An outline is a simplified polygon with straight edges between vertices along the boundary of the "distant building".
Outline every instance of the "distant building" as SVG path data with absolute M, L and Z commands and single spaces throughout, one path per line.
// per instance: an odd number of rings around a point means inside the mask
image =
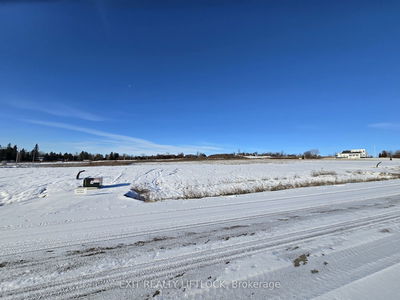
M 367 158 L 368 156 L 366 149 L 353 149 L 349 150 L 345 150 L 340 153 L 338 153 L 336 154 L 336 158 L 353 159 Z

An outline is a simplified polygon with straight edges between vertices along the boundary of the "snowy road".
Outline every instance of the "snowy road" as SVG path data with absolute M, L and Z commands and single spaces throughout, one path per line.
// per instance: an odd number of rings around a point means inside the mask
M 400 260 L 400 181 L 385 181 L 305 188 L 261 193 L 190 200 L 174 200 L 152 203 L 145 203 L 127 198 L 110 199 L 108 191 L 100 190 L 80 196 L 65 192 L 33 202 L 3 206 L 0 210 L 1 223 L 0 268 L 0 295 L 7 299 L 67 298 L 76 297 L 108 299 L 118 297 L 181 299 L 204 298 L 232 299 L 249 298 L 288 298 L 307 299 L 319 297 L 343 299 L 340 294 L 350 298 L 361 296 L 368 300 L 368 295 L 359 292 L 356 287 L 362 285 L 364 277 L 372 285 L 375 272 L 387 284 L 375 288 L 393 289 L 393 296 L 400 293 L 392 280 L 385 281 L 385 276 L 392 279 Z M 238 282 L 243 284 L 256 283 L 280 283 L 277 287 L 237 287 Z M 153 284 L 158 280 L 167 280 L 170 285 Z M 115 186 L 122 190 L 127 187 Z
M 90 243 L 109 241 L 116 241 L 120 239 L 144 236 L 154 233 L 174 232 L 178 230 L 208 226 L 271 217 L 287 212 L 296 211 L 304 213 L 317 207 L 321 208 L 348 202 L 355 202 L 366 199 L 398 195 L 400 187 L 398 181 L 392 182 L 379 182 L 363 185 L 344 185 L 333 188 L 325 187 L 246 195 L 216 199 L 211 198 L 187 202 L 183 201 L 168 203 L 170 208 L 160 209 L 158 208 L 165 205 L 150 204 L 140 205 L 133 214 L 99 217 L 90 219 L 67 220 L 63 223 L 41 223 L 35 227 L 31 225 L 26 227 L 22 224 L 2 231 L 3 240 L 0 251 L 3 255 L 36 251 Z M 65 194 L 58 196 L 66 198 Z M 91 195 L 97 195 L 96 191 Z

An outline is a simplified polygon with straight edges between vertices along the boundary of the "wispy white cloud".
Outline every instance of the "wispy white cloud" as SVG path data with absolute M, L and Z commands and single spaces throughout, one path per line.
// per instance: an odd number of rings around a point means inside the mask
M 381 123 L 377 123 L 369 124 L 368 127 L 373 128 L 379 129 L 392 130 L 400 130 L 400 123 L 393 123 L 387 122 L 383 122 Z
M 55 116 L 73 118 L 84 120 L 93 121 L 104 121 L 105 119 L 95 114 L 88 112 L 63 104 L 51 104 L 41 105 L 26 101 L 16 101 L 8 103 L 8 104 L 16 108 L 20 109 L 40 112 Z
M 129 136 L 116 134 L 98 130 L 64 123 L 35 120 L 22 120 L 30 123 L 49 127 L 58 128 L 84 133 L 95 136 L 101 137 L 106 139 L 94 143 L 98 146 L 98 150 L 92 149 L 96 152 L 107 152 L 109 151 L 104 149 L 110 149 L 113 151 L 124 153 L 139 154 L 145 153 L 146 154 L 169 153 L 178 153 L 182 152 L 187 153 L 206 152 L 222 150 L 221 148 L 213 146 L 195 145 L 168 145 L 158 144 L 147 140 Z M 88 142 L 87 146 L 94 148 L 93 142 Z M 81 146 L 85 146 L 85 142 L 82 142 Z

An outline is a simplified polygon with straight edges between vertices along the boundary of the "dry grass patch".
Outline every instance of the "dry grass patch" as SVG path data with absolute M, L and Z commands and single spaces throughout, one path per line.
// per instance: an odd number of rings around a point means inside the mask
M 321 170 L 319 171 L 314 171 L 311 173 L 312 177 L 327 176 L 335 176 L 338 174 L 334 171 Z
M 209 197 L 214 197 L 236 195 L 272 191 L 276 191 L 297 188 L 341 184 L 367 182 L 395 179 L 400 179 L 400 173 L 381 172 L 373 173 L 360 177 L 347 176 L 343 177 L 338 176 L 335 171 L 319 170 L 321 171 L 314 171 L 311 178 L 303 180 L 289 180 L 291 179 L 298 178 L 298 175 L 292 178 L 285 180 L 281 178 L 275 182 L 260 182 L 247 186 L 233 186 L 220 190 L 200 190 L 195 186 L 188 186 L 183 189 L 181 196 L 177 196 L 168 198 L 159 198 L 148 189 L 145 187 L 137 186 L 133 186 L 130 193 L 129 191 L 126 196 L 148 202 L 170 199 L 193 199 Z
M 293 260 L 293 264 L 295 267 L 299 267 L 300 265 L 304 265 L 308 263 L 308 258 L 310 254 L 308 252 L 307 254 L 303 254 L 298 257 L 297 258 Z
M 380 172 L 379 175 L 380 176 L 389 178 L 394 179 L 400 179 L 400 173 L 383 172 Z

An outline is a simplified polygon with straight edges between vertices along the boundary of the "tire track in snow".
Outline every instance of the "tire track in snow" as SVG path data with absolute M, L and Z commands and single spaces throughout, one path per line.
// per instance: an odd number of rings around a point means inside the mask
M 234 218 L 229 220 L 225 220 L 221 222 L 215 222 L 208 224 L 195 224 L 192 226 L 182 226 L 170 228 L 167 228 L 161 231 L 145 231 L 128 237 L 124 237 L 107 240 L 107 242 L 114 241 L 120 239 L 125 240 L 123 239 L 131 238 L 144 237 L 148 239 L 151 236 L 156 236 L 161 233 L 174 233 L 178 231 L 182 231 L 209 227 L 213 226 L 217 226 L 237 224 L 241 221 L 256 221 L 258 218 L 261 221 L 265 220 L 266 214 L 259 215 L 247 217 Z M 104 240 L 97 240 L 99 241 L 87 242 L 78 245 L 74 244 L 67 244 L 58 247 L 50 246 L 49 248 L 33 250 L 31 246 L 23 246 L 26 247 L 30 247 L 30 250 L 22 253 L 20 253 L 16 250 L 11 254 L 4 254 L 10 260 L 18 261 L 21 257 L 22 254 L 44 251 L 59 249 L 85 245 L 87 249 L 91 244 L 95 244 L 91 247 L 102 247 L 101 242 Z M 272 216 L 279 220 L 279 217 L 288 217 L 288 214 L 297 213 L 317 213 L 322 212 L 323 209 L 334 209 L 331 204 L 317 207 L 301 209 L 295 209 L 290 211 L 271 213 L 267 214 L 267 216 Z M 27 262 L 20 266 L 17 265 L 14 269 L 21 268 L 28 268 L 37 265 L 40 261 L 35 260 L 31 262 Z M 62 258 L 57 258 L 56 260 L 52 260 L 52 264 L 59 264 L 70 260 L 67 256 Z M 76 249 L 70 250 L 75 252 Z M 397 210 L 400 214 L 400 210 Z M 131 244 L 134 241 L 130 241 Z M 123 245 L 125 243 L 119 243 Z M 15 258 L 12 258 L 15 254 Z
M 266 293 L 268 299 L 312 299 L 322 295 L 322 299 L 349 299 L 351 298 L 325 297 L 324 294 L 370 275 L 383 269 L 400 263 L 400 236 L 397 232 L 397 234 L 377 240 L 360 244 L 353 247 L 335 250 L 326 254 L 324 253 L 311 255 L 307 265 L 296 268 L 291 265 L 258 275 L 250 276 L 252 281 L 268 282 L 275 281 L 281 282 L 280 289 L 276 289 L 265 291 L 256 291 L 252 298 L 257 299 L 262 299 L 266 298 Z M 204 299 L 234 299 L 236 290 L 227 288 L 222 290 L 214 289 L 193 290 L 186 294 L 187 298 Z M 368 297 L 360 291 L 363 296 L 356 299 L 381 299 Z M 318 274 L 313 274 L 309 271 L 313 269 L 319 269 Z M 241 298 L 246 298 L 243 294 Z M 170 297 L 175 299 L 180 297 Z M 377 286 L 378 290 L 382 287 Z M 325 264 L 328 260 L 329 264 Z
M 18 243 L 13 243 L 11 247 L 5 244 L 0 248 L 1 256 L 9 256 L 17 254 L 19 255 L 23 254 L 71 247 L 75 246 L 79 246 L 83 244 L 87 245 L 97 243 L 115 241 L 123 239 L 171 232 L 175 232 L 180 230 L 193 229 L 218 225 L 227 224 L 234 222 L 255 220 L 261 218 L 278 216 L 289 213 L 298 212 L 311 212 L 318 208 L 331 208 L 333 204 L 328 204 L 324 205 L 315 205 L 311 207 L 299 208 L 273 212 L 263 213 L 242 217 L 233 217 L 210 221 L 202 221 L 195 223 L 185 224 L 170 226 L 161 225 L 160 227 L 155 229 L 113 234 L 109 232 L 103 232 L 103 236 L 95 237 L 93 238 L 75 239 L 68 241 L 62 241 L 58 242 L 50 241 L 45 241 L 47 246 L 50 242 L 52 246 L 38 247 L 31 243 L 22 242 Z M 336 204 L 340 204 L 348 202 L 354 202 L 354 199 L 347 201 L 334 203 Z M 119 226 L 126 225 L 126 223 L 114 224 L 114 226 Z M 64 231 L 58 231 L 61 235 L 67 233 Z M 110 225 L 106 223 L 105 227 L 109 227 Z M 169 219 L 169 215 L 165 218 Z M 93 227 L 98 229 L 98 226 Z
M 399 211 L 394 213 L 388 213 L 375 216 L 362 218 L 356 221 L 347 221 L 302 231 L 294 232 L 275 237 L 243 242 L 208 250 L 197 251 L 173 257 L 111 270 L 104 271 L 93 274 L 75 277 L 73 279 L 54 282 L 4 292 L 2 296 L 9 299 L 21 299 L 67 297 L 78 297 L 83 294 L 87 295 L 96 291 L 110 289 L 118 287 L 121 281 L 127 278 L 130 280 L 139 281 L 154 279 L 181 272 L 221 263 L 227 260 L 237 259 L 279 247 L 292 245 L 297 242 L 301 242 L 335 234 L 350 230 L 359 229 L 373 225 L 399 220 L 400 218 Z

